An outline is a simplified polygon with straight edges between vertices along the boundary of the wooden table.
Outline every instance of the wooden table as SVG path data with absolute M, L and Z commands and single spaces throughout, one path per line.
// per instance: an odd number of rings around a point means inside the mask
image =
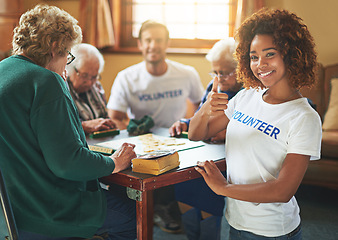
M 198 161 L 213 160 L 221 171 L 225 171 L 226 166 L 225 161 L 225 148 L 224 143 L 219 144 L 205 143 L 204 146 L 186 150 L 179 151 L 180 166 L 177 168 L 158 176 L 137 173 L 133 172 L 131 168 L 115 174 L 103 178 L 100 180 L 106 184 L 112 183 L 124 186 L 126 187 L 128 196 L 136 201 L 137 217 L 137 240 L 153 240 L 153 190 L 170 185 L 183 182 L 202 177 L 194 168 Z M 113 137 L 97 139 L 88 139 L 88 144 L 94 144 L 115 139 L 128 138 L 128 133 L 124 130 L 118 135 Z M 152 133 L 162 136 L 169 136 L 168 129 L 162 128 L 152 130 Z

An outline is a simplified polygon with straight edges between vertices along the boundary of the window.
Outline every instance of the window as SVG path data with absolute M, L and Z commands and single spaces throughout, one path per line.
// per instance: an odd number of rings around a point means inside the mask
M 141 25 L 145 20 L 152 19 L 165 24 L 169 30 L 171 41 L 169 52 L 179 52 L 204 53 L 208 51 L 217 40 L 233 35 L 234 19 L 237 3 L 233 0 L 111 0 L 112 6 L 115 36 L 116 44 L 114 48 L 115 51 L 125 51 L 129 52 L 138 51 L 137 46 L 137 36 Z

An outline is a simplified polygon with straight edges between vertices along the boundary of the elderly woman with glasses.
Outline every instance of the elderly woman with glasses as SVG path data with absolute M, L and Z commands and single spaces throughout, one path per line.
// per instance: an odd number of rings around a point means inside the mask
M 76 107 L 65 82 L 65 66 L 73 61 L 74 57 L 70 52 L 71 47 L 82 40 L 81 30 L 74 18 L 64 11 L 56 7 L 44 5 L 37 6 L 23 14 L 18 25 L 14 30 L 13 41 L 13 55 L 0 62 L 0 111 L 2 115 L 0 119 L 0 167 L 3 173 L 18 230 L 20 240 L 63 240 L 77 238 L 89 238 L 96 234 L 108 234 L 110 239 L 136 239 L 135 202 L 111 193 L 107 202 L 106 194 L 100 187 L 98 178 L 120 171 L 130 166 L 131 159 L 135 157 L 134 145 L 124 143 L 118 151 L 109 157 L 89 151 Z
M 106 109 L 106 100 L 104 91 L 99 81 L 101 78 L 100 74 L 103 70 L 104 64 L 104 58 L 97 48 L 89 44 L 83 43 L 73 46 L 71 51 L 77 57 L 74 61 L 66 67 L 68 75 L 67 80 L 72 97 L 78 109 L 83 128 L 86 133 L 91 133 L 95 131 L 112 129 L 116 127 L 114 122 L 109 118 Z

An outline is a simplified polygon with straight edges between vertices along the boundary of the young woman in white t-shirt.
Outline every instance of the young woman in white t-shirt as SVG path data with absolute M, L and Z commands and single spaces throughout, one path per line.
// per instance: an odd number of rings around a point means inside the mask
M 303 178 L 310 160 L 316 160 L 320 158 L 321 135 L 321 121 L 319 116 L 298 90 L 302 87 L 311 87 L 314 83 L 316 76 L 316 55 L 314 41 L 307 28 L 299 17 L 285 10 L 269 10 L 263 9 L 243 22 L 236 35 L 237 44 L 236 55 L 238 63 L 237 71 L 238 81 L 242 82 L 245 88 L 229 101 L 226 94 L 218 93 L 217 88 L 218 78 L 214 79 L 214 87 L 207 101 L 195 115 L 191 121 L 189 131 L 189 139 L 194 140 L 207 139 L 223 129 L 227 129 L 226 146 L 227 178 L 224 177 L 212 161 L 206 161 L 197 165 L 196 169 L 203 177 L 211 189 L 217 194 L 227 196 L 226 217 L 230 225 L 230 239 L 301 239 L 299 208 L 294 196 Z

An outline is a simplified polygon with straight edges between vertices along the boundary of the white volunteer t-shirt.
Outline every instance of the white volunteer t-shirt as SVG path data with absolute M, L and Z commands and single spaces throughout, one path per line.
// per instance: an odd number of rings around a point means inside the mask
M 146 70 L 146 66 L 144 61 L 128 68 L 118 73 L 113 85 L 108 103 L 106 108 L 128 113 L 130 118 L 140 119 L 145 115 L 151 116 L 155 122 L 155 126 L 162 127 L 170 127 L 176 121 L 184 117 L 187 109 L 186 100 L 189 99 L 194 103 L 199 103 L 203 95 L 203 87 L 201 83 L 200 78 L 197 72 L 193 67 L 181 64 L 170 60 L 166 60 L 168 67 L 166 73 L 160 76 L 153 76 Z
M 319 115 L 309 104 L 306 98 L 299 99 L 279 104 L 269 104 L 263 101 L 262 96 L 266 90 L 244 89 L 229 101 L 228 108 L 225 113 L 230 120 L 227 128 L 226 141 L 227 180 L 233 184 L 250 184 L 264 182 L 277 178 L 285 157 L 289 153 L 303 154 L 311 156 L 311 160 L 316 160 L 320 158 L 321 138 L 321 121 Z M 239 230 L 249 231 L 259 235 L 270 237 L 280 236 L 288 233 L 295 229 L 300 223 L 299 208 L 295 196 L 287 203 L 253 203 L 227 198 L 226 217 L 230 225 Z

